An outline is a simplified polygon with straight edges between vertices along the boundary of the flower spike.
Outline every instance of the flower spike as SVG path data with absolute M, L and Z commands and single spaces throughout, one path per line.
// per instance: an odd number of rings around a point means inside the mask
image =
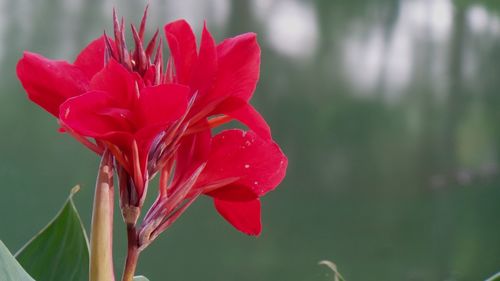
M 142 43 L 144 39 L 145 30 L 147 19 L 149 7 L 149 4 L 147 4 L 144 11 L 143 16 L 141 20 L 140 28 L 139 31 L 139 35 L 138 33 L 141 43 Z
M 118 55 L 118 61 L 122 61 L 123 59 L 123 47 L 122 38 L 121 34 L 120 25 L 116 11 L 115 7 L 114 9 L 113 7 L 113 25 L 115 41 L 117 49 Z
M 156 46 L 156 44 L 159 34 L 159 29 L 157 29 L 147 46 L 146 49 L 146 55 L 149 61 L 150 59 L 151 61 L 151 57 L 153 53 Z
M 162 73 L 163 69 L 163 44 L 161 39 L 158 44 L 158 46 L 155 57 L 154 62 L 156 72 L 155 75 L 155 84 L 160 84 L 161 82 Z
M 146 54 L 143 48 L 140 36 L 137 31 L 133 24 L 132 26 L 131 24 L 131 29 L 133 36 L 133 37 L 135 44 L 135 48 L 134 55 L 135 65 L 139 73 L 139 74 L 143 75 L 146 70 L 147 70 L 148 64 Z

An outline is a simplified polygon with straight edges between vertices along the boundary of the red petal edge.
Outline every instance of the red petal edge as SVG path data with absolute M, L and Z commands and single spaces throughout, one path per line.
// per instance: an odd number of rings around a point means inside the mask
M 195 36 L 189 24 L 184 20 L 178 20 L 164 26 L 164 30 L 172 56 L 174 60 L 178 82 L 184 84 L 188 84 L 190 81 L 193 67 L 197 60 L 196 41 Z
M 222 217 L 238 230 L 248 235 L 258 236 L 261 232 L 262 227 L 261 222 L 261 206 L 259 198 L 249 201 L 241 201 L 235 202 L 222 200 L 218 199 L 214 199 L 214 204 L 216 209 Z
M 75 60 L 74 64 L 87 74 L 88 78 L 90 79 L 104 67 L 105 63 L 105 40 L 103 35 L 90 43 L 82 50 Z
M 89 81 L 85 73 L 80 70 L 79 68 L 64 61 L 51 60 L 37 54 L 29 52 L 25 52 L 23 57 L 18 63 L 16 69 L 17 75 L 28 95 L 29 99 L 36 103 L 54 116 L 58 117 L 60 105 L 68 99 L 74 96 L 77 96 L 87 91 L 89 87 Z
M 231 38 L 225 40 L 217 46 L 218 68 L 217 79 L 215 87 L 212 94 L 217 98 L 230 96 L 240 98 L 247 101 L 251 98 L 258 82 L 260 73 L 260 61 L 261 51 L 257 41 L 255 33 L 247 33 Z
M 198 179 L 197 186 L 202 188 L 209 187 L 206 192 L 211 196 L 227 200 L 241 201 L 248 200 L 248 196 L 238 196 L 244 194 L 253 193 L 255 197 L 262 196 L 275 188 L 283 179 L 286 173 L 287 163 L 287 159 L 277 144 L 270 140 L 265 140 L 261 138 L 252 131 L 246 131 L 236 130 L 226 130 L 217 135 L 213 139 L 210 154 L 205 169 Z M 217 182 L 224 183 L 229 179 L 237 179 L 221 186 L 214 186 Z M 249 192 L 231 192 L 236 187 L 245 189 Z
M 199 53 L 199 57 L 197 63 L 193 72 L 192 83 L 191 82 L 192 88 L 197 90 L 199 95 L 198 100 L 206 104 L 210 102 L 205 97 L 213 85 L 216 79 L 217 63 L 216 44 L 205 23 L 203 28 L 201 40 Z

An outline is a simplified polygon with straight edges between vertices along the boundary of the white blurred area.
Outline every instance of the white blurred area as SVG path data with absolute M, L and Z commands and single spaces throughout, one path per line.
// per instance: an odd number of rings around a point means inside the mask
M 467 21 L 470 28 L 472 32 L 477 33 L 492 33 L 500 36 L 500 18 L 496 16 L 489 13 L 486 8 L 480 5 L 473 5 L 468 9 L 467 14 Z
M 317 4 L 313 1 L 291 0 L 255 0 L 246 2 L 248 17 L 254 29 L 246 31 L 256 31 L 271 49 L 288 60 L 302 62 L 306 61 L 339 66 L 344 78 L 360 96 L 367 96 L 382 92 L 390 99 L 401 96 L 414 80 L 418 72 L 425 72 L 435 93 L 446 92 L 450 82 L 446 80 L 450 57 L 449 51 L 455 22 L 455 9 L 453 0 L 401 0 L 394 3 L 395 15 L 389 13 L 380 17 L 371 17 L 370 13 L 376 14 L 378 8 L 389 6 L 374 2 L 370 3 L 373 11 L 359 11 L 359 16 L 342 23 L 342 28 L 334 25 L 321 27 Z M 15 41 L 19 48 L 26 48 L 30 39 L 42 31 L 58 42 L 58 49 L 49 49 L 60 57 L 70 58 L 82 43 L 102 33 L 104 23 L 110 28 L 110 10 L 114 7 L 131 22 L 137 22 L 141 16 L 136 13 L 144 8 L 146 1 L 116 0 L 60 0 L 57 22 L 46 28 L 56 26 L 56 30 L 42 30 L 47 25 L 43 19 L 43 2 L 27 0 L 0 0 L 0 61 L 6 56 L 5 49 L 9 41 Z M 208 22 L 210 29 L 218 31 L 219 38 L 235 34 L 223 34 L 230 30 L 231 15 L 238 0 L 187 0 L 177 1 L 150 1 L 150 31 L 168 21 L 180 18 L 188 20 L 199 35 L 204 19 Z M 500 37 L 500 18 L 481 5 L 476 4 L 468 7 L 465 12 L 466 33 L 469 41 L 474 41 L 475 36 Z M 479 42 L 468 42 L 463 54 L 463 78 L 473 82 L 478 72 L 479 48 L 468 46 Z M 85 38 L 75 37 L 83 22 L 90 23 L 88 18 L 83 18 L 81 10 L 94 10 L 91 20 L 98 25 L 86 29 Z M 335 42 L 325 54 L 319 51 L 324 41 L 330 41 L 333 35 Z M 393 17 L 391 24 L 387 24 L 388 16 Z M 428 68 L 422 71 L 420 65 Z
M 343 46 L 345 70 L 350 81 L 361 93 L 369 93 L 382 87 L 387 90 L 389 94 L 397 93 L 404 89 L 411 81 L 418 52 L 419 41 L 430 40 L 430 44 L 435 45 L 431 55 L 436 59 L 432 62 L 435 73 L 445 71 L 446 61 L 446 53 L 441 50 L 449 38 L 453 21 L 453 8 L 451 0 L 407 0 L 401 2 L 394 26 L 386 35 L 382 26 L 355 26 L 360 30 L 347 33 Z M 442 72 L 434 74 L 442 77 Z
M 273 49 L 279 53 L 292 59 L 305 59 L 313 57 L 316 52 L 319 34 L 315 6 L 310 2 L 306 1 L 284 0 L 256 0 L 248 2 L 251 9 L 248 12 L 258 23 L 264 27 L 263 35 Z M 232 2 L 228 0 L 208 0 L 204 1 L 194 0 L 185 0 L 181 1 L 166 1 L 165 7 L 163 8 L 166 13 L 166 18 L 170 19 L 183 18 L 189 21 L 194 27 L 201 27 L 204 19 L 208 20 L 210 25 L 215 25 L 223 30 L 228 28 L 227 26 L 231 10 Z M 259 31 L 257 30 L 247 30 L 250 31 Z
M 252 2 L 254 12 L 256 17 L 265 27 L 265 35 L 273 49 L 282 54 L 291 58 L 304 59 L 311 58 L 316 52 L 318 41 L 318 21 L 316 11 L 311 3 L 306 1 L 282 0 L 257 0 Z
M 205 19 L 209 19 L 212 21 L 207 24 L 214 24 L 218 26 L 224 26 L 228 21 L 231 8 L 231 4 L 230 0 L 208 0 L 204 1 L 194 0 L 183 0 L 179 1 L 170 1 L 166 2 L 166 8 L 165 10 L 169 19 L 176 19 L 183 18 L 195 26 L 201 27 Z
M 400 97 L 411 85 L 412 79 L 417 75 L 426 75 L 434 93 L 446 92 L 450 82 L 447 81 L 450 56 L 450 46 L 452 38 L 455 16 L 455 10 L 452 0 L 401 0 L 393 27 L 389 30 L 380 22 L 367 22 L 365 18 L 351 25 L 342 43 L 343 61 L 346 77 L 359 94 L 368 96 L 382 90 L 389 99 Z M 472 37 L 476 34 L 500 35 L 500 19 L 480 5 L 475 5 L 468 8 L 465 13 L 465 28 L 467 35 Z M 464 74 L 472 75 L 477 74 L 474 67 L 477 63 L 478 55 L 465 50 L 463 55 L 465 63 L 464 67 Z M 428 69 L 423 70 L 418 67 L 423 65 Z

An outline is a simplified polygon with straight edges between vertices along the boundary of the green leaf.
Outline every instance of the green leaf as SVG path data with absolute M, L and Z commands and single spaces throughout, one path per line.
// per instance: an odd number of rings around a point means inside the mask
M 5 281 L 35 281 L 21 266 L 11 254 L 0 239 L 0 280 Z
M 79 187 L 77 185 L 72 191 L 66 203 L 53 220 L 25 245 L 19 251 L 16 255 L 16 258 L 29 274 L 39 281 L 88 281 L 89 253 L 88 240 L 82 223 L 72 200 L 72 196 L 78 191 Z
M 149 281 L 149 279 L 145 278 L 147 277 L 141 276 L 135 276 L 133 279 L 133 281 Z
M 487 281 L 500 281 L 500 272 L 491 277 L 486 280 Z

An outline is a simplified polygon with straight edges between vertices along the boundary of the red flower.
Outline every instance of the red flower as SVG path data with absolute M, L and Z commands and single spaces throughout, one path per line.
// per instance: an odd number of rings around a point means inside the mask
M 139 231 L 143 248 L 175 221 L 199 195 L 204 194 L 213 198 L 217 211 L 237 229 L 247 234 L 256 235 L 261 232 L 260 209 L 260 198 L 279 184 L 285 175 L 288 160 L 277 144 L 272 140 L 270 128 L 262 117 L 249 103 L 259 79 L 260 51 L 255 34 L 249 33 L 227 39 L 217 45 L 205 24 L 198 52 L 195 36 L 188 23 L 182 20 L 167 24 L 164 29 L 172 57 L 164 68 L 162 61 L 162 42 L 157 32 L 144 48 L 143 43 L 146 17 L 145 13 L 138 32 L 132 25 L 135 49 L 130 53 L 125 43 L 124 24 L 114 15 L 114 41 L 104 35 L 93 42 L 81 53 L 73 64 L 49 60 L 38 55 L 26 52 L 17 67 L 17 73 L 30 99 L 58 118 L 62 127 L 84 144 L 99 153 L 108 148 L 116 159 L 120 185 L 120 201 L 126 222 L 134 225 L 139 215 L 150 179 L 156 174 L 160 175 L 159 196 L 142 223 Z M 251 131 L 225 130 L 212 138 L 211 129 L 232 120 L 238 120 L 247 126 Z
M 205 25 L 203 31 L 199 52 L 197 52 L 195 37 L 189 25 L 182 20 L 165 25 L 165 29 L 176 71 L 168 79 L 191 86 L 192 105 L 186 118 L 189 125 L 180 142 L 175 161 L 175 174 L 171 176 L 174 160 L 167 162 L 162 171 L 159 197 L 144 219 L 141 232 L 141 243 L 147 245 L 172 224 L 193 201 L 202 193 L 214 198 L 215 207 L 221 215 L 237 229 L 247 234 L 258 235 L 261 231 L 260 198 L 279 184 L 286 174 L 287 159 L 277 144 L 272 141 L 269 127 L 262 117 L 249 103 L 259 78 L 260 50 L 255 34 L 250 33 L 227 39 L 217 46 Z M 209 129 L 236 118 L 254 131 L 228 130 L 221 133 L 212 138 Z M 173 179 L 167 185 L 169 176 Z
M 182 213 L 201 193 L 213 198 L 216 209 L 223 217 L 237 229 L 249 235 L 258 235 L 261 231 L 260 197 L 273 190 L 284 178 L 288 162 L 286 157 L 277 144 L 270 140 L 263 139 L 251 131 L 246 132 L 241 130 L 226 130 L 211 138 L 210 133 L 206 131 L 190 137 L 184 141 L 177 154 L 177 164 L 174 177 L 169 185 L 165 185 L 153 207 L 149 210 L 142 225 L 141 236 L 142 244 L 147 245 L 172 224 Z
M 203 29 L 199 52 L 197 53 L 195 36 L 189 24 L 183 20 L 178 20 L 165 26 L 165 32 L 170 48 L 176 71 L 173 80 L 190 86 L 192 94 L 196 94 L 196 99 L 190 113 L 192 128 L 203 126 L 206 122 L 205 118 L 215 115 L 224 115 L 210 120 L 208 124 L 212 127 L 235 119 L 240 121 L 266 139 L 271 137 L 269 126 L 256 110 L 248 103 L 253 94 L 259 79 L 260 59 L 261 52 L 254 33 L 248 33 L 227 39 L 216 45 L 212 36 L 205 25 Z
M 63 61 L 56 61 L 45 58 L 35 53 L 25 52 L 23 58 L 17 63 L 17 74 L 30 99 L 56 117 L 59 117 L 59 106 L 69 98 L 82 94 L 89 90 L 90 79 L 104 66 L 104 37 L 100 37 L 89 44 L 78 56 L 73 64 Z
M 147 169 L 148 163 L 148 156 L 152 143 L 159 133 L 164 131 L 185 113 L 187 106 L 187 97 L 189 89 L 185 86 L 164 83 L 161 41 L 157 43 L 158 31 L 143 49 L 143 38 L 145 30 L 146 11 L 138 31 L 132 26 L 135 44 L 135 51 L 130 54 L 125 43 L 124 22 L 120 22 L 114 12 L 114 41 L 104 35 L 89 45 L 78 57 L 74 64 L 61 61 L 52 61 L 35 54 L 27 53 L 20 61 L 17 68 L 18 76 L 31 99 L 59 119 L 64 131 L 69 132 L 84 144 L 100 154 L 106 148 L 112 152 L 119 164 L 117 168 L 120 174 L 120 191 L 123 206 L 141 207 L 149 177 Z M 96 139 L 93 144 L 88 138 Z
M 37 54 L 29 52 L 24 52 L 23 58 L 18 62 L 16 70 L 18 77 L 31 100 L 53 115 L 58 119 L 60 105 L 70 98 L 83 94 L 89 90 L 91 78 L 100 70 L 104 67 L 104 58 L 105 41 L 104 37 L 100 37 L 89 44 L 78 56 L 73 64 L 64 61 L 56 60 L 51 60 Z M 63 131 L 67 131 L 83 144 L 98 154 L 102 153 L 102 148 L 83 137 L 66 128 L 62 128 Z
M 185 113 L 187 106 L 188 87 L 176 84 L 163 84 L 155 86 L 145 86 L 141 77 L 129 71 L 112 58 L 105 68 L 95 75 L 91 81 L 89 91 L 79 96 L 71 98 L 61 105 L 61 111 L 60 118 L 63 124 L 81 135 L 94 138 L 104 143 L 113 153 L 115 157 L 121 165 L 133 178 L 138 198 L 141 199 L 148 178 L 147 167 L 148 155 L 153 141 L 159 133 L 164 131 Z

